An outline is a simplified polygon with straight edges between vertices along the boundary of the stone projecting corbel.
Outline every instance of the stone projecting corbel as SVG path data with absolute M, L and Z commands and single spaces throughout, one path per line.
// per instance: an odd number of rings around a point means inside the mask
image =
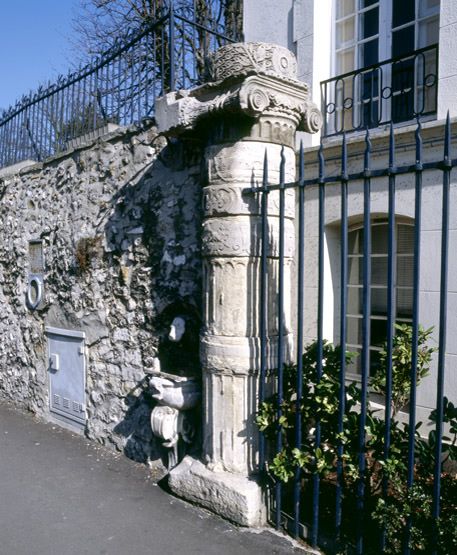
M 258 120 L 269 118 L 272 127 L 279 122 L 283 123 L 287 122 L 290 129 L 289 133 L 283 129 L 281 136 L 269 138 L 277 142 L 280 138 L 285 144 L 289 144 L 296 129 L 312 133 L 318 132 L 322 124 L 322 116 L 316 105 L 310 100 L 308 86 L 296 80 L 296 64 L 290 52 L 286 49 L 278 46 L 261 43 L 230 44 L 218 50 L 211 58 L 212 75 L 219 79 L 191 90 L 172 92 L 158 99 L 156 103 L 156 118 L 159 131 L 170 136 L 177 136 L 193 129 L 201 119 L 225 113 L 242 114 Z M 260 138 L 268 140 L 259 129 L 253 129 L 254 135 L 260 132 Z

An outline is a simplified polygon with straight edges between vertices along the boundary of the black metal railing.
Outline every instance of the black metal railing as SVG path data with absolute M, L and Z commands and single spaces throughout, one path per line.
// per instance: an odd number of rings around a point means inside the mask
M 285 156 L 279 163 L 279 183 L 272 184 L 268 176 L 269 162 L 265 154 L 263 183 L 244 193 L 257 196 L 261 217 L 261 242 L 259 328 L 260 341 L 259 408 L 257 420 L 260 427 L 259 464 L 267 483 L 271 483 L 271 521 L 330 553 L 451 553 L 455 527 L 450 520 L 457 507 L 457 477 L 445 464 L 446 459 L 457 459 L 457 409 L 447 401 L 446 394 L 455 397 L 455 391 L 445 388 L 448 297 L 447 276 L 457 268 L 448 268 L 449 222 L 455 211 L 449 200 L 451 172 L 457 163 L 451 156 L 451 124 L 448 116 L 443 135 L 444 153 L 441 161 L 423 161 L 421 124 L 417 122 L 415 159 L 408 165 L 397 166 L 392 122 L 390 128 L 388 163 L 380 170 L 373 166 L 370 130 L 366 131 L 364 161 L 362 170 L 349 174 L 346 135 L 342 140 L 340 170 L 327 171 L 322 143 L 315 161 L 311 161 L 316 177 L 306 178 L 304 150 L 299 151 L 299 182 L 285 183 Z M 424 275 L 421 270 L 435 249 L 429 242 L 425 261 L 422 222 L 424 172 L 438 190 L 436 213 L 433 229 L 441 229 L 435 266 L 437 307 L 433 330 L 423 331 L 418 318 L 432 319 L 429 308 L 420 307 Z M 288 266 L 285 198 L 290 190 L 295 191 L 297 204 L 296 297 L 296 362 L 289 357 L 286 317 L 284 268 Z M 376 323 L 374 295 L 379 284 L 380 260 L 386 293 L 381 364 L 374 371 L 371 327 Z M 435 410 L 426 409 L 431 432 L 418 424 L 418 394 L 422 385 L 424 363 L 433 366 L 427 390 L 434 384 Z M 347 295 L 355 277 L 360 286 L 360 331 L 357 358 L 361 363 L 355 366 L 350 327 L 351 306 Z M 398 179 L 401 175 L 403 211 L 405 200 L 405 181 L 410 175 L 408 193 L 409 227 L 405 227 L 396 207 Z M 403 277 L 410 283 L 410 318 L 399 326 L 405 308 L 398 308 Z M 326 342 L 323 319 L 329 317 L 329 301 L 332 306 L 332 326 L 338 345 Z M 326 226 L 326 211 L 330 209 L 333 223 L 339 206 L 341 224 Z M 354 193 L 361 208 L 358 218 L 348 211 L 349 201 L 354 203 Z M 335 298 L 324 299 L 324 282 L 331 280 Z M 378 227 L 380 196 L 386 211 L 382 230 Z M 398 412 L 398 391 L 403 391 L 403 408 Z M 406 248 L 410 257 L 406 270 L 402 271 Z M 377 410 L 373 409 L 373 394 L 382 391 L 376 398 Z M 278 350 L 271 352 L 276 342 L 271 334 L 277 334 Z M 398 383 L 400 369 L 407 385 Z M 330 269 L 325 264 L 327 242 Z M 357 219 L 357 235 L 350 234 Z M 272 241 L 280 247 L 277 253 L 272 247 Z M 371 191 L 373 181 L 377 188 L 374 196 Z M 386 248 L 379 250 L 381 238 Z
M 414 51 L 410 54 L 394 58 L 337 76 L 321 83 L 322 110 L 324 117 L 323 136 L 330 136 L 352 131 L 376 127 L 383 124 L 411 121 L 419 116 L 423 117 L 435 114 L 437 109 L 438 69 L 438 44 Z
M 121 44 L 108 51 L 85 66 L 23 97 L 14 105 L 0 114 L 0 168 L 28 159 L 40 161 L 66 150 L 71 146 L 73 140 L 111 124 L 121 126 L 138 123 L 145 119 L 153 117 L 156 98 L 170 91 L 188 88 L 201 83 L 205 69 L 205 58 L 210 51 L 236 39 L 234 31 L 230 29 L 230 38 L 224 34 L 224 25 L 218 22 L 201 21 L 195 7 L 184 10 L 174 10 L 172 1 L 170 7 L 153 22 L 134 32 Z

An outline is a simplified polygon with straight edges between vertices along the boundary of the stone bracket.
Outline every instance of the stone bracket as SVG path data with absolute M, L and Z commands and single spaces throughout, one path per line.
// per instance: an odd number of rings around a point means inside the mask
M 211 87 L 204 86 L 188 91 L 171 92 L 156 100 L 156 118 L 159 132 L 172 136 L 176 136 L 192 129 L 201 118 L 224 112 L 241 113 L 254 118 L 259 118 L 263 116 L 286 118 L 293 121 L 298 129 L 312 133 L 318 132 L 322 124 L 322 116 L 316 105 L 310 100 L 307 86 L 301 83 L 284 79 L 278 76 L 268 75 L 260 73 L 240 78 L 234 84 L 232 78 L 228 84 L 227 79 Z

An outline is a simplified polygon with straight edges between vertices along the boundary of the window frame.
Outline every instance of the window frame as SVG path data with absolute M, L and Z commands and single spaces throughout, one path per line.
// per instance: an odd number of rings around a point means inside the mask
M 395 224 L 395 241 L 396 249 L 394 254 L 396 270 L 394 283 L 395 299 L 395 323 L 412 323 L 413 299 L 413 286 L 398 285 L 398 281 L 399 270 L 398 263 L 399 259 L 410 259 L 414 262 L 414 247 L 413 243 L 407 253 L 403 252 L 398 253 L 398 244 L 399 226 L 406 226 L 413 229 L 415 225 L 414 220 L 398 217 L 397 216 Z M 355 335 L 358 335 L 358 327 L 363 319 L 363 306 L 359 306 L 361 310 L 358 314 L 349 312 L 349 300 L 348 307 L 345 315 L 347 335 L 347 340 L 345 348 L 350 351 L 356 351 L 361 353 L 362 348 L 362 344 L 349 342 L 350 330 L 350 319 L 354 322 L 358 320 Z M 409 309 L 411 316 L 397 316 L 398 298 L 397 293 L 398 289 L 411 291 L 411 305 Z M 352 253 L 348 251 L 348 280 L 346 284 L 348 299 L 350 289 L 359 291 L 363 289 L 363 276 L 359 276 L 357 284 L 350 283 L 351 278 L 350 267 L 350 259 L 357 259 L 363 261 L 364 256 L 362 252 L 356 253 Z M 371 224 L 371 232 L 373 236 L 373 228 L 382 226 L 387 228 L 389 221 L 385 218 L 380 219 L 372 219 Z M 388 258 L 388 245 L 384 244 L 382 253 L 370 253 L 370 259 L 377 258 Z M 372 303 L 370 309 L 370 331 L 372 320 L 385 321 L 387 326 L 387 305 L 386 308 L 386 315 L 372 315 Z M 350 233 L 355 231 L 364 229 L 363 222 L 359 222 L 350 226 L 348 230 L 348 244 L 350 244 L 349 237 Z M 361 380 L 361 372 L 348 367 L 348 376 L 352 379 Z M 388 286 L 386 278 L 386 284 L 373 284 L 373 279 L 370 284 L 370 289 L 385 290 L 387 295 Z M 371 344 L 372 337 L 370 337 L 370 353 L 380 351 L 382 347 Z M 360 360 L 360 355 L 356 359 L 356 365 Z M 370 369 L 370 376 L 372 372 L 373 366 Z
M 352 70 L 337 71 L 337 54 L 353 47 L 355 49 L 354 64 L 353 70 L 363 69 L 366 65 L 360 65 L 360 45 L 371 41 L 378 38 L 378 63 L 392 58 L 392 41 L 393 33 L 408 27 L 414 26 L 414 50 L 430 45 L 420 45 L 420 25 L 437 17 L 439 22 L 441 1 L 435 10 L 431 9 L 420 15 L 420 0 L 415 0 L 415 16 L 414 21 L 405 23 L 393 28 L 393 13 L 392 8 L 393 0 L 384 1 L 378 0 L 372 5 L 364 8 L 360 8 L 360 0 L 354 0 L 355 9 L 351 14 L 337 18 L 337 4 L 338 0 L 333 0 L 332 11 L 332 49 L 331 71 L 333 76 L 346 73 Z M 379 11 L 378 22 L 378 33 L 367 38 L 360 38 L 360 30 L 361 24 L 359 16 L 376 8 L 377 7 Z M 355 35 L 351 43 L 339 48 L 337 46 L 337 24 L 345 20 L 349 20 L 351 17 L 355 17 Z
M 369 6 L 361 8 L 362 0 L 353 0 L 353 6 L 348 14 L 338 17 L 338 0 L 332 0 L 331 74 L 335 80 L 334 90 L 330 92 L 329 103 L 334 105 L 332 135 L 338 129 L 355 129 L 368 127 L 377 127 L 383 120 L 397 123 L 410 122 L 416 113 L 429 113 L 429 107 L 433 100 L 430 91 L 434 90 L 436 95 L 436 83 L 433 89 L 426 85 L 428 64 L 436 63 L 428 54 L 416 59 L 410 56 L 422 47 L 428 47 L 436 44 L 439 39 L 440 0 L 437 5 L 424 10 L 420 5 L 421 0 L 414 0 L 414 19 L 393 28 L 393 0 L 376 0 Z M 393 58 L 393 34 L 412 27 L 414 34 L 414 48 L 400 55 L 407 58 L 392 65 L 384 63 Z M 378 10 L 378 32 L 366 38 L 362 38 L 362 16 L 374 9 Z M 375 66 L 380 65 L 379 69 L 362 70 L 374 64 L 362 63 L 362 47 L 375 40 L 378 42 Z M 338 26 L 350 19 L 354 20 L 354 33 L 352 38 L 338 45 Z M 437 23 L 437 41 L 422 41 L 421 29 L 423 24 L 435 20 Z M 352 51 L 352 61 L 347 67 L 340 55 Z M 352 71 L 357 73 L 351 77 Z

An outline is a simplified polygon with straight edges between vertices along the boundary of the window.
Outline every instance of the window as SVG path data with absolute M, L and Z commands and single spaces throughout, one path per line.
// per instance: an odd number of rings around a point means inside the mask
M 436 93 L 437 51 L 432 45 L 437 45 L 439 37 L 439 0 L 335 0 L 334 47 L 333 72 L 334 78 L 324 83 L 323 94 L 326 112 L 333 115 L 334 122 L 330 132 L 354 129 L 368 126 L 372 127 L 391 120 L 398 122 L 410 120 L 417 113 L 426 114 L 436 110 Z M 393 59 L 392 63 L 385 62 Z
M 411 53 L 415 50 L 438 43 L 439 34 L 439 0 L 394 0 L 386 1 L 364 0 L 335 0 L 335 54 L 334 75 L 340 75 L 356 69 L 363 68 L 381 61 Z
M 370 322 L 371 326 L 370 349 L 370 363 L 371 371 L 375 370 L 377 364 L 379 351 L 387 336 L 387 283 L 388 261 L 388 226 L 386 222 L 372 223 L 371 282 L 371 307 Z M 347 349 L 351 351 L 361 353 L 362 344 L 363 292 L 363 227 L 350 229 L 348 236 L 348 299 L 347 322 Z M 396 227 L 396 285 L 395 290 L 396 322 L 412 322 L 413 289 L 414 239 L 414 228 L 412 224 L 398 223 Z M 361 357 L 357 356 L 350 371 L 357 373 L 361 373 Z

